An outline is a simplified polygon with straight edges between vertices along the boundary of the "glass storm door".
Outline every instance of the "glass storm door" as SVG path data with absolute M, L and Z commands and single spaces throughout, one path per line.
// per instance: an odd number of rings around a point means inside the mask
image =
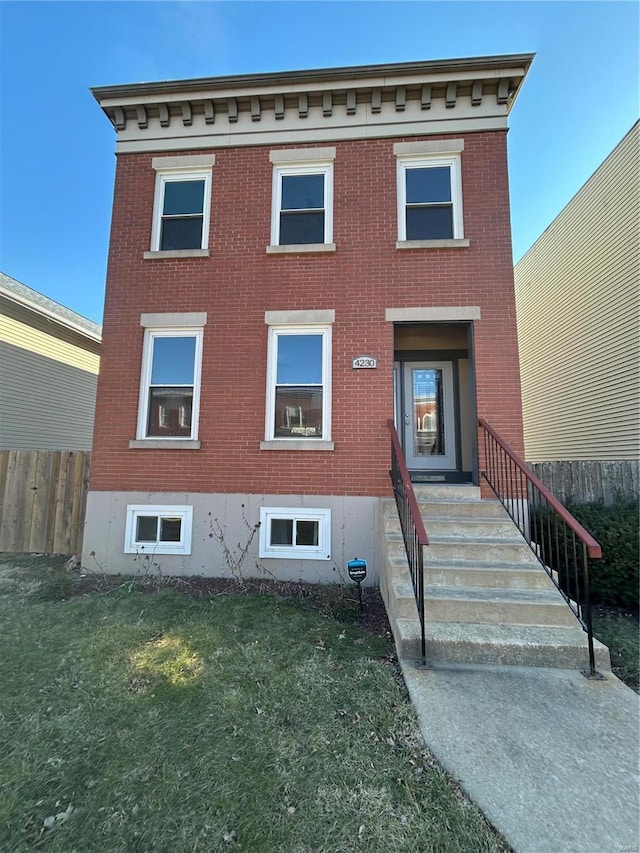
M 451 362 L 407 362 L 404 367 L 404 396 L 403 423 L 406 461 L 408 469 L 438 469 L 449 470 L 456 469 L 456 443 L 453 398 L 453 371 Z

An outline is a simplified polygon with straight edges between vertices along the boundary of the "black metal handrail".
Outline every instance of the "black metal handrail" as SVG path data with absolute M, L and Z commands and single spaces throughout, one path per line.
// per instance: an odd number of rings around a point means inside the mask
M 397 432 L 393 420 L 387 421 L 391 437 L 391 466 L 390 475 L 400 522 L 419 618 L 421 631 L 421 654 L 424 663 L 426 656 L 424 583 L 424 547 L 428 545 L 429 541 L 411 482 Z
M 589 677 L 596 677 L 592 622 L 589 571 L 589 559 L 602 558 L 601 547 L 520 458 L 482 417 L 478 421 L 483 437 L 485 468 L 481 473 L 516 525 L 531 549 L 580 622 L 588 637 L 589 663 Z

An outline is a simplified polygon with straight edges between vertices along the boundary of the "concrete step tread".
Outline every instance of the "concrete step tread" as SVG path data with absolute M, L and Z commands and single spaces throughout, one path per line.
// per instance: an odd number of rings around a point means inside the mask
M 428 501 L 418 501 L 418 506 L 423 518 L 438 516 L 447 520 L 478 520 L 484 518 L 495 520 L 502 519 L 511 521 L 510 517 L 504 508 L 499 502 L 471 501 L 454 502 Z M 383 513 L 388 517 L 397 516 L 397 509 L 395 501 L 390 501 L 383 507 Z
M 587 647 L 587 634 L 578 625 L 562 627 L 552 626 L 536 626 L 511 624 L 435 622 L 425 621 L 425 636 L 427 641 L 458 642 L 499 645 L 539 646 L 543 645 Z M 420 627 L 417 619 L 399 619 L 395 622 L 404 638 L 420 637 Z M 594 638 L 594 647 L 602 650 L 607 648 L 601 642 Z
M 453 516 L 433 513 L 422 518 L 426 521 L 439 522 L 447 522 L 459 524 L 472 524 L 489 523 L 494 524 L 497 522 L 503 522 L 512 526 L 516 526 L 508 515 L 496 517 L 488 515 L 486 516 Z
M 449 569 L 460 570 L 469 569 L 505 571 L 511 570 L 516 571 L 528 570 L 535 571 L 545 571 L 537 560 L 528 559 L 518 562 L 511 560 L 487 560 L 473 559 L 463 560 L 459 559 L 445 560 L 431 559 L 427 557 L 424 562 L 424 569 L 430 571 Z M 397 556 L 389 555 L 387 561 L 390 568 L 407 569 L 407 560 L 405 554 Z
M 508 516 L 502 517 L 480 516 L 457 516 L 427 515 L 423 514 L 423 521 L 428 533 L 429 525 L 438 524 L 458 525 L 467 527 L 496 525 L 507 528 L 513 528 L 514 534 L 518 532 L 514 523 Z M 398 516 L 389 516 L 385 521 L 400 524 Z
M 442 499 L 454 501 L 480 500 L 480 487 L 464 484 L 424 484 L 412 483 L 414 491 L 418 500 L 438 500 Z
M 547 573 L 537 561 L 534 563 L 529 562 L 523 563 L 508 562 L 455 560 L 440 561 L 436 560 L 426 560 L 424 564 L 425 570 L 434 571 L 465 571 L 469 572 L 480 571 L 484 572 L 494 570 L 499 573 L 518 572 L 527 572 L 533 574 L 541 573 L 547 576 Z
M 463 601 L 486 601 L 497 604 L 502 603 L 511 603 L 557 605 L 564 608 L 569 607 L 557 590 L 525 589 L 521 588 L 441 586 L 431 585 L 425 585 L 424 591 L 425 599 L 445 599 Z M 398 597 L 413 597 L 413 589 L 410 583 L 396 580 L 393 584 L 394 593 Z
M 429 531 L 427 526 L 427 534 L 430 544 L 463 544 L 471 546 L 475 545 L 479 546 L 509 544 L 509 545 L 520 544 L 530 553 L 530 549 L 520 534 L 514 528 L 515 534 L 510 537 L 487 537 L 429 535 Z M 385 534 L 388 540 L 394 542 L 403 541 L 402 533 L 394 531 L 386 531 Z

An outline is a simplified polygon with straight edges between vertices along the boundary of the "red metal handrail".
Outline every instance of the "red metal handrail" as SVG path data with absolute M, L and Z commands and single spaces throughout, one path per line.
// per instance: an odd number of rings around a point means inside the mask
M 420 626 L 421 656 L 424 664 L 426 661 L 425 601 L 424 594 L 424 547 L 429 545 L 429 541 L 410 478 L 393 419 L 387 421 L 391 437 L 391 464 L 390 475 L 403 538 L 408 567 L 412 583 Z
M 536 557 L 587 633 L 589 661 L 588 677 L 597 677 L 592 619 L 589 560 L 602 558 L 602 551 L 599 544 L 560 502 L 487 422 L 484 418 L 478 418 L 478 424 L 484 435 L 485 469 L 481 473 L 494 493 L 505 508 Z
M 496 433 L 484 418 L 479 417 L 478 422 L 500 446 L 522 472 L 528 481 L 532 483 L 554 510 L 585 545 L 587 549 L 588 556 L 592 558 L 602 558 L 601 546 L 549 490 L 538 477 L 527 468 L 526 464 L 518 454 L 510 448 L 506 441 Z
M 429 540 L 419 508 L 405 460 L 393 419 L 388 419 L 387 423 L 391 436 L 391 441 L 394 454 L 395 454 L 402 481 L 406 494 L 412 519 L 416 532 L 418 544 L 426 546 L 429 545 Z

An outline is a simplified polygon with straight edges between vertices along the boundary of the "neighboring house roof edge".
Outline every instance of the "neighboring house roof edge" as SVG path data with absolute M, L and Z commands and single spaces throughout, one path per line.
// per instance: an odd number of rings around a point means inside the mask
M 557 222 L 574 203 L 599 172 L 604 169 L 609 162 L 616 156 L 621 147 L 634 132 L 638 132 L 640 124 L 640 119 L 637 119 L 609 153 L 598 165 L 553 218 L 514 265 L 514 270 L 517 270 L 520 265 L 524 266 L 524 262 L 527 257 L 532 254 L 538 245 Z M 516 289 L 519 283 L 516 282 Z
M 100 325 L 62 305 L 5 274 L 0 271 L 0 295 L 42 316 L 83 336 L 99 343 L 102 339 L 102 329 Z

